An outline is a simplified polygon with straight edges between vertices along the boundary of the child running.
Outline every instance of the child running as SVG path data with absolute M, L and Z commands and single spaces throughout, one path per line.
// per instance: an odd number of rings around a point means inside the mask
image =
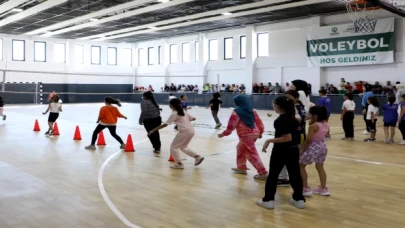
M 383 105 L 382 109 L 384 112 L 383 123 L 384 121 L 384 129 L 385 139 L 382 141 L 387 144 L 394 143 L 395 130 L 398 118 L 398 109 L 399 105 L 395 103 L 396 99 L 394 95 L 393 94 L 389 94 L 388 93 L 387 98 L 388 103 Z
M 350 91 L 344 95 L 345 102 L 344 100 L 342 108 L 342 113 L 340 119 L 342 120 L 342 124 L 345 135 L 345 137 L 341 139 L 343 140 L 347 140 L 352 141 L 354 140 L 354 123 L 353 125 L 355 107 L 356 107 L 355 103 L 353 100 L 353 95 Z
M 365 142 L 373 142 L 376 140 L 375 138 L 377 130 L 376 127 L 377 117 L 379 113 L 379 103 L 376 97 L 372 96 L 367 99 L 368 106 L 366 116 L 367 125 L 369 126 L 369 131 L 370 129 L 371 134 L 369 138 L 364 139 Z
M 325 161 L 328 152 L 327 147 L 325 141 L 325 137 L 329 130 L 329 126 L 327 120 L 327 109 L 323 106 L 314 106 L 309 109 L 309 112 L 312 124 L 309 126 L 308 131 L 307 137 L 305 141 L 300 150 L 301 157 L 300 160 L 300 172 L 302 177 L 303 183 L 303 195 L 307 197 L 312 196 L 312 193 L 320 194 L 324 196 L 329 196 L 330 194 L 326 186 L 326 182 L 327 176 L 323 165 Z M 307 180 L 308 178 L 306 170 L 306 166 L 311 164 L 315 161 L 315 166 L 318 172 L 319 177 L 320 181 L 320 186 L 312 192 L 308 184 Z
M 277 183 L 280 172 L 286 165 L 290 178 L 290 183 L 294 192 L 290 201 L 291 204 L 300 209 L 305 208 L 305 199 L 303 195 L 303 185 L 300 173 L 299 156 L 298 139 L 299 137 L 297 131 L 299 124 L 295 117 L 294 100 L 286 96 L 279 96 L 273 100 L 273 105 L 275 112 L 279 114 L 279 116 L 274 122 L 275 134 L 275 138 L 267 140 L 263 146 L 263 152 L 267 152 L 267 149 L 270 143 L 274 143 L 270 160 L 270 170 L 265 187 L 265 196 L 261 199 L 257 201 L 257 204 L 262 207 L 269 209 L 274 209 L 274 201 L 277 188 Z
M 2 117 L 3 121 L 6 120 L 6 115 L 4 115 L 3 111 L 4 113 L 4 106 L 5 104 L 2 96 L 0 96 L 0 116 Z
M 216 125 L 215 129 L 219 129 L 222 125 L 218 117 L 218 114 L 220 106 L 223 102 L 219 99 L 221 96 L 219 92 L 217 92 L 213 94 L 213 99 L 210 100 L 210 105 L 206 109 L 211 108 L 212 115 L 216 123 Z
M 261 138 L 264 131 L 264 126 L 262 121 L 255 110 L 254 110 L 248 97 L 244 95 L 238 95 L 234 97 L 234 102 L 236 107 L 230 117 L 226 130 L 217 136 L 220 138 L 230 135 L 235 128 L 239 137 L 239 142 L 237 146 L 237 168 L 232 168 L 233 171 L 238 174 L 247 174 L 247 169 L 246 162 L 249 161 L 257 170 L 258 174 L 254 176 L 255 179 L 266 180 L 268 173 L 261 160 L 256 148 L 255 143 L 257 139 Z
M 102 107 L 99 112 L 99 116 L 96 122 L 98 124 L 93 133 L 92 137 L 91 144 L 85 147 L 85 149 L 96 149 L 95 144 L 99 133 L 107 127 L 111 135 L 112 136 L 121 144 L 120 149 L 125 149 L 125 145 L 120 136 L 119 137 L 116 133 L 117 124 L 118 118 L 122 118 L 127 119 L 127 117 L 120 113 L 120 112 L 117 107 L 113 106 L 113 104 L 119 105 L 120 107 L 120 101 L 111 97 L 106 97 L 104 101 L 106 105 Z
M 331 112 L 331 101 L 329 97 L 327 95 L 327 91 L 325 89 L 321 89 L 320 91 L 319 89 L 319 94 L 320 98 L 318 99 L 317 104 L 318 106 L 322 106 L 326 108 L 327 110 L 327 119 L 326 121 L 328 122 Z M 330 133 L 329 131 L 325 137 L 327 139 L 331 139 Z
M 195 158 L 195 166 L 198 166 L 205 158 L 197 154 L 192 150 L 188 146 L 194 136 L 195 132 L 191 122 L 196 119 L 187 113 L 189 112 L 184 112 L 180 99 L 174 98 L 169 101 L 169 106 L 173 111 L 172 113 L 166 122 L 150 131 L 149 134 L 150 135 L 157 131 L 166 127 L 174 122 L 178 128 L 178 133 L 174 139 L 171 145 L 170 149 L 170 153 L 174 160 L 175 160 L 175 164 L 170 166 L 170 168 L 177 169 L 183 169 L 184 165 L 181 161 L 180 150 L 191 157 Z
M 180 96 L 181 104 L 182 106 L 185 111 L 188 111 L 186 110 L 191 109 L 191 107 L 188 107 L 188 97 L 186 95 L 182 95 Z
M 53 95 L 50 101 L 51 102 L 48 106 L 47 110 L 44 113 L 43 111 L 43 115 L 48 114 L 46 113 L 50 112 L 48 119 L 48 125 L 49 127 L 47 132 L 45 132 L 46 137 L 47 136 L 49 135 L 49 136 L 53 135 L 54 131 L 53 127 L 55 123 L 59 116 L 59 113 L 62 112 L 62 106 L 59 102 L 59 96 L 57 95 Z
M 403 145 L 405 145 L 405 95 L 404 93 L 401 97 L 400 109 L 400 113 L 398 117 L 399 128 L 402 135 L 402 141 L 398 144 Z

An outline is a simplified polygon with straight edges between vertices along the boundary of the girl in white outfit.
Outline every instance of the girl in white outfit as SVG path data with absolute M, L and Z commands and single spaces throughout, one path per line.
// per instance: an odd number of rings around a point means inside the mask
M 44 115 L 50 112 L 48 119 L 49 130 L 44 134 L 46 135 L 52 135 L 54 132 L 53 126 L 59 116 L 59 113 L 62 112 L 62 106 L 59 102 L 59 97 L 58 95 L 54 95 L 50 100 L 51 103 L 49 105 L 47 109 L 43 114 Z
M 178 132 L 171 145 L 170 150 L 171 155 L 176 163 L 170 167 L 174 169 L 182 169 L 185 167 L 181 161 L 180 150 L 191 157 L 195 158 L 195 166 L 198 166 L 205 158 L 197 154 L 192 150 L 188 146 L 193 137 L 195 133 L 194 129 L 191 122 L 196 119 L 187 112 L 184 112 L 180 99 L 175 98 L 170 100 L 169 101 L 169 105 L 173 112 L 165 123 L 155 128 L 149 132 L 149 136 L 150 135 L 159 130 L 166 127 L 173 123 L 177 124 Z

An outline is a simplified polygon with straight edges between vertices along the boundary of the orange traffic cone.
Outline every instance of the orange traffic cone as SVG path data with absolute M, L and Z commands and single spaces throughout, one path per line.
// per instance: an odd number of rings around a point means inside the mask
M 54 126 L 53 135 L 58 135 L 56 136 L 60 135 L 57 123 L 55 121 Z
M 124 151 L 127 152 L 135 152 L 135 149 L 133 143 L 131 134 L 129 134 L 127 138 L 126 146 Z
M 75 132 L 73 140 L 81 140 L 82 139 L 81 136 L 79 126 L 76 126 Z
M 40 127 L 38 121 L 39 120 L 35 120 L 34 128 L 33 131 L 40 131 Z
M 102 145 L 100 146 L 106 145 L 105 139 L 104 136 L 103 131 L 101 131 L 98 136 L 97 145 Z
M 174 162 L 174 160 L 172 156 L 170 154 L 169 160 L 167 161 Z

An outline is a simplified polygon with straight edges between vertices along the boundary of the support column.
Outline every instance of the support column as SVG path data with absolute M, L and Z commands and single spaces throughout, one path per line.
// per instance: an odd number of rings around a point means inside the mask
M 170 45 L 167 40 L 168 39 L 163 39 L 162 42 L 162 54 L 161 52 L 162 58 L 162 64 L 164 69 L 163 71 L 165 78 L 165 84 L 168 84 L 169 86 L 170 81 L 168 76 L 170 76 L 169 68 L 170 64 Z M 177 55 L 177 59 L 179 59 L 178 57 Z
M 207 65 L 209 57 L 208 42 L 208 40 L 205 33 L 200 33 L 198 39 L 199 43 L 199 73 L 200 71 L 202 76 L 203 75 L 205 76 L 203 82 L 204 84 L 207 83 L 208 72 Z M 201 86 L 200 91 L 202 91 L 202 86 L 204 85 L 198 85 Z

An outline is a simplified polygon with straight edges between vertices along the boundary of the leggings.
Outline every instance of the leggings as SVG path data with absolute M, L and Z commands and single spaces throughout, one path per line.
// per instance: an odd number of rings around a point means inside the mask
M 353 123 L 354 117 L 354 112 L 345 112 L 344 116 L 343 117 L 342 123 L 344 132 L 345 132 L 345 137 L 348 138 L 353 138 L 354 136 L 354 127 Z M 369 131 L 369 128 L 368 129 Z
M 124 144 L 124 143 L 120 137 L 116 133 L 116 125 L 104 125 L 98 124 L 96 128 L 93 133 L 92 138 L 91 145 L 95 145 L 95 143 L 97 139 L 99 133 L 106 128 L 108 128 L 109 131 L 112 137 L 113 136 L 121 145 Z
M 220 124 L 220 121 L 217 115 L 218 115 L 218 111 L 220 110 L 211 110 L 212 114 L 213 117 L 216 123 L 216 124 Z
M 265 195 L 263 199 L 263 202 L 274 201 L 279 175 L 284 166 L 286 166 L 290 179 L 290 184 L 294 192 L 292 198 L 297 201 L 302 200 L 306 201 L 303 196 L 303 184 L 300 172 L 299 159 L 299 149 L 297 145 L 296 147 L 282 148 L 273 148 L 270 160 L 270 170 L 269 175 L 266 181 L 265 190 Z
M 402 120 L 399 124 L 399 129 L 402 135 L 402 139 L 405 140 L 405 120 Z

